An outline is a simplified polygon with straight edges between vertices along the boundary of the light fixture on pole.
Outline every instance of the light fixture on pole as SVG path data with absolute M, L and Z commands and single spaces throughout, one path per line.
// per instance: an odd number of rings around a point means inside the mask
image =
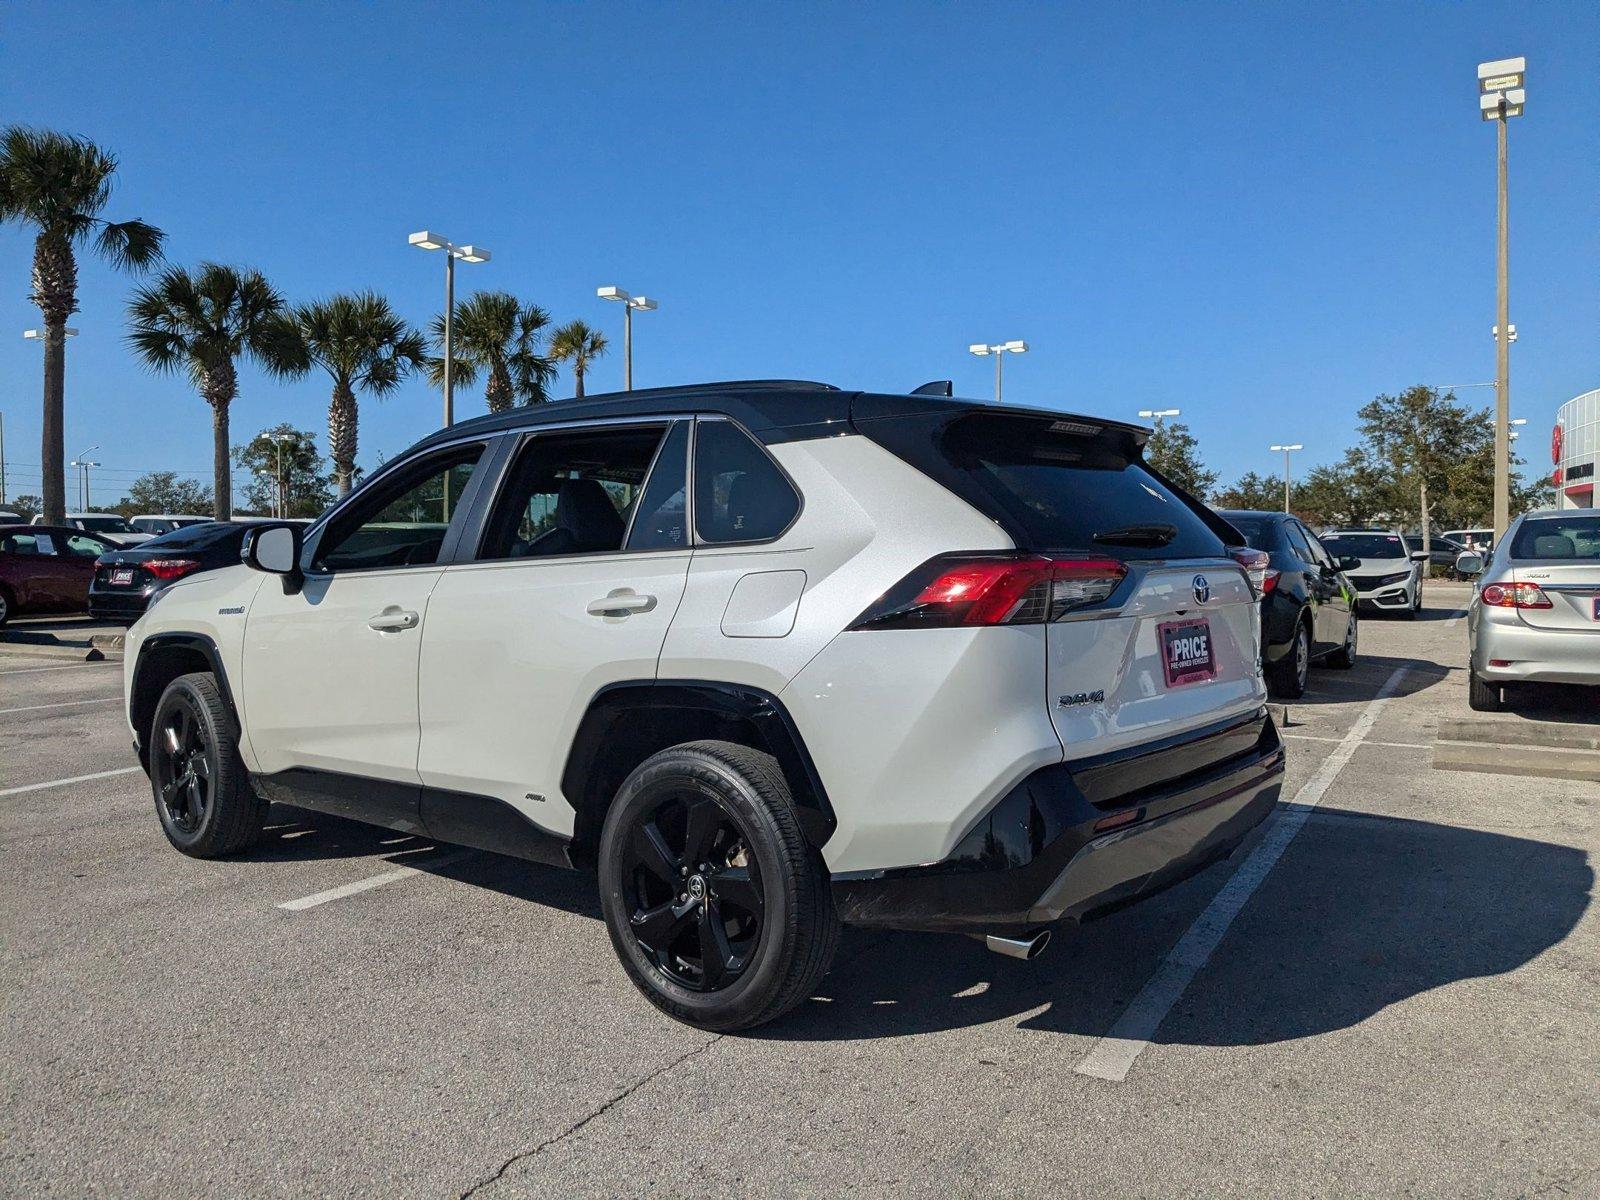
M 23 332 L 23 338 L 30 340 L 42 340 L 45 336 L 45 332 L 37 329 L 28 329 Z M 79 335 L 79 329 L 75 327 L 64 327 L 64 334 L 67 338 Z
M 617 286 L 605 286 L 597 289 L 597 297 L 607 300 L 624 303 L 624 391 L 632 391 L 631 320 L 633 310 L 652 311 L 658 309 L 658 301 L 642 296 L 634 296 Z
M 100 448 L 97 444 L 80 453 L 69 465 L 78 470 L 80 479 L 79 490 L 80 512 L 88 512 L 91 508 L 89 496 L 89 468 L 101 466 L 101 463 L 89 461 L 87 455 Z
M 1281 451 L 1284 456 L 1284 513 L 1290 513 L 1290 491 L 1291 487 L 1290 458 L 1290 452 L 1300 451 L 1304 448 L 1302 444 L 1275 444 L 1269 448 L 1276 452 Z
M 995 358 L 995 404 L 1002 403 L 1002 364 L 1005 353 L 1026 353 L 1029 348 L 1025 341 L 1013 340 L 999 344 L 990 344 L 982 343 L 969 345 L 969 352 L 979 357 L 993 355 Z
M 1157 410 L 1138 410 L 1138 416 L 1154 421 L 1158 428 L 1163 418 L 1174 417 L 1181 415 L 1181 410 L 1176 408 Z
M 1526 59 L 1518 57 L 1479 64 L 1477 69 L 1481 119 L 1497 123 L 1497 240 L 1496 261 L 1497 291 L 1495 335 L 1496 343 L 1496 378 L 1495 465 L 1493 522 L 1497 539 L 1509 525 L 1510 496 L 1509 491 L 1509 347 L 1516 335 L 1509 318 L 1508 267 L 1508 156 L 1507 127 L 1509 119 L 1523 114 L 1525 102 Z
M 453 424 L 453 318 L 454 264 L 457 259 L 470 263 L 482 263 L 490 260 L 491 254 L 489 250 L 471 245 L 457 246 L 440 236 L 426 230 L 409 235 L 409 244 L 425 250 L 442 250 L 446 252 L 446 303 L 444 313 L 443 372 L 443 390 L 444 396 L 443 425 L 447 427 Z

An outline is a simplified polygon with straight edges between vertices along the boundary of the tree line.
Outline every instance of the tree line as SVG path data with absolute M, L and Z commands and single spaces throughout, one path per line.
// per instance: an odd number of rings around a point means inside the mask
M 381 399 L 418 371 L 443 382 L 443 314 L 434 317 L 427 337 L 398 314 L 384 297 L 367 290 L 293 305 L 256 269 L 208 262 L 191 267 L 167 266 L 151 282 L 137 288 L 128 303 L 128 342 L 136 359 L 152 371 L 185 375 L 212 413 L 213 483 L 209 507 L 219 521 L 231 516 L 233 448 L 229 444 L 229 409 L 238 392 L 238 365 L 247 359 L 275 378 L 294 379 L 318 369 L 329 378 L 328 445 L 335 491 L 346 494 L 356 476 L 360 395 Z M 67 319 L 78 310 L 77 255 L 87 247 L 117 270 L 141 274 L 163 267 L 165 232 L 143 220 L 107 221 L 102 215 L 110 204 L 118 162 L 114 155 L 84 138 L 14 125 L 0 133 L 0 219 L 34 231 L 30 300 L 39 307 L 43 323 L 42 511 L 47 522 L 60 523 L 66 514 L 64 425 Z M 506 292 L 479 292 L 457 303 L 453 317 L 452 375 L 467 386 L 482 378 L 489 411 L 549 401 L 558 363 L 570 363 L 579 397 L 590 365 L 608 350 L 605 336 L 579 319 L 552 330 L 549 312 Z
M 1310 526 L 1407 524 L 1418 529 L 1487 527 L 1492 522 L 1494 479 L 1494 427 L 1491 413 L 1462 404 L 1453 393 L 1418 384 L 1394 395 L 1378 395 L 1357 412 L 1359 440 L 1335 463 L 1313 466 L 1291 484 L 1290 509 Z M 1162 473 L 1220 509 L 1281 510 L 1284 506 L 1283 477 L 1249 470 L 1232 484 L 1219 487 L 1219 475 L 1204 466 L 1196 439 L 1184 424 L 1158 424 L 1146 447 L 1146 458 Z M 1527 482 L 1516 473 L 1523 460 L 1512 453 L 1511 504 L 1512 516 L 1552 503 L 1555 491 L 1547 475 Z

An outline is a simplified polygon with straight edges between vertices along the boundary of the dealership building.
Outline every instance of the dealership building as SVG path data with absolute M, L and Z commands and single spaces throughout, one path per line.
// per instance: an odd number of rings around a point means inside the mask
M 1561 406 L 1552 435 L 1551 447 L 1558 507 L 1565 509 L 1596 507 L 1595 479 L 1600 470 L 1600 388 L 1580 395 Z

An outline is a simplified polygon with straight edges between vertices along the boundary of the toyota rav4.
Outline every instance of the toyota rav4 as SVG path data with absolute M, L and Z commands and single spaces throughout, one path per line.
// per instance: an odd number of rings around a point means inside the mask
M 498 413 L 441 430 L 382 468 L 310 528 L 266 527 L 245 539 L 242 565 L 177 580 L 127 636 L 126 714 L 166 838 L 189 856 L 236 854 L 255 842 L 274 801 L 539 862 L 595 868 L 608 932 L 625 971 L 648 999 L 671 1016 L 711 1030 L 741 1030 L 775 1018 L 808 996 L 829 965 L 842 924 L 972 934 L 1014 957 L 1033 957 L 1056 925 L 1087 919 L 1160 890 L 1228 854 L 1274 806 L 1283 777 L 1283 745 L 1265 707 L 1252 570 L 1263 566 L 1230 526 L 1141 460 L 1147 429 L 1093 417 L 778 381 L 641 391 Z

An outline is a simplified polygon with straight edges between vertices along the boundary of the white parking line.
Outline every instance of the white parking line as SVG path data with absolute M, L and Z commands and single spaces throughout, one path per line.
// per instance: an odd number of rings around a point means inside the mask
M 78 783 L 119 776 L 141 771 L 139 766 L 121 768 L 4 789 L 0 789 L 0 797 L 4 797 Z
M 1362 743 L 1370 747 L 1416 749 L 1427 749 L 1428 745 L 1420 743 L 1380 741 L 1373 740 Z M 1339 737 L 1299 734 L 1282 734 L 1283 739 L 1305 740 L 1329 743 L 1339 743 L 1344 739 Z
M 1180 996 L 1208 960 L 1247 901 L 1263 881 L 1362 742 L 1410 666 L 1396 668 L 1362 712 L 1359 718 L 1266 832 L 1264 837 L 1163 960 L 1160 966 L 1104 1037 L 1099 1039 L 1075 1069 L 1078 1074 L 1121 1083 Z
M 82 705 L 121 702 L 122 696 L 92 699 L 0 709 L 0 715 Z
M 293 912 L 302 911 L 395 882 L 425 872 L 426 868 L 410 866 L 403 866 L 384 873 L 298 899 L 278 904 L 278 908 Z M 427 868 L 436 868 L 456 862 L 474 853 L 470 850 L 463 850 L 428 861 Z
M 117 661 L 70 664 L 64 666 L 29 668 L 17 670 L 0 670 L 0 676 L 4 676 L 37 673 L 81 669 L 102 668 L 122 665 Z

